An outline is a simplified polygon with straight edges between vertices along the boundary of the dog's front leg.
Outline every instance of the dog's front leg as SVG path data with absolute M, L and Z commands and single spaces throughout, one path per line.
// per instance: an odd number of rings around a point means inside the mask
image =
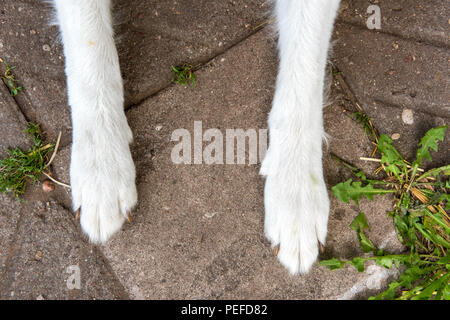
M 328 48 L 339 0 L 277 0 L 275 9 L 279 34 L 279 47 L 280 63 L 275 95 L 269 120 L 270 144 L 260 172 L 266 176 L 265 193 L 265 234 L 274 247 L 279 245 L 278 259 L 292 273 L 306 273 L 317 259 L 319 242 L 325 244 L 329 208 L 329 201 L 322 171 L 322 140 L 324 136 L 322 113 L 324 79 Z
M 135 169 L 128 144 L 132 141 L 132 133 L 128 125 L 123 108 L 123 88 L 117 52 L 114 42 L 109 0 L 54 0 L 58 21 L 62 35 L 66 64 L 68 97 L 72 112 L 73 138 L 70 174 L 74 210 L 81 209 L 80 221 L 82 228 L 93 243 L 104 242 L 121 227 L 128 213 L 137 201 L 135 182 Z

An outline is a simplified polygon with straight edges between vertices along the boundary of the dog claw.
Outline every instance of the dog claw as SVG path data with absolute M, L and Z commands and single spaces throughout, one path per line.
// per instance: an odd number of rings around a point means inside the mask
M 132 222 L 131 217 L 131 215 L 129 211 L 127 214 L 127 220 L 130 224 Z
M 75 220 L 79 220 L 80 218 L 80 209 L 78 209 L 75 213 Z
M 325 249 L 325 247 L 322 243 L 318 242 L 319 250 L 319 251 L 321 254 L 324 253 Z
M 278 256 L 279 250 L 280 250 L 280 246 L 279 244 L 273 248 L 273 253 L 275 257 Z

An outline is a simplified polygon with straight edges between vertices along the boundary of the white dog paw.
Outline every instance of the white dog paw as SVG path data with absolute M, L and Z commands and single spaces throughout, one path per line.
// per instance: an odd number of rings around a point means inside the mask
M 274 247 L 279 246 L 277 257 L 283 266 L 287 268 L 291 274 L 306 274 L 315 262 L 319 252 L 319 243 L 325 245 L 329 210 L 329 200 L 321 169 L 322 165 L 320 161 L 313 166 L 302 167 L 298 161 L 286 162 L 285 166 L 271 172 L 267 167 L 270 163 L 269 159 L 265 159 L 262 172 L 266 174 L 265 193 L 265 235 Z
M 80 222 L 82 229 L 93 243 L 104 243 L 116 232 L 120 229 L 127 216 L 137 202 L 137 193 L 135 183 L 135 168 L 127 141 L 120 142 L 114 141 L 116 137 L 111 137 L 100 144 L 95 144 L 85 139 L 73 144 L 71 166 L 70 172 L 73 202 L 73 210 L 80 210 Z

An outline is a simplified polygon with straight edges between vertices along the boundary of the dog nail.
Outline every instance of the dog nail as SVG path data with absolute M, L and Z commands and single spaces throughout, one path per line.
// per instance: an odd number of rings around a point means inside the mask
M 325 246 L 321 243 L 319 241 L 318 245 L 319 243 L 319 251 L 321 254 L 324 253 L 325 249 Z
M 274 247 L 273 252 L 274 256 L 276 257 L 278 254 L 280 249 L 280 245 L 278 243 L 278 245 Z

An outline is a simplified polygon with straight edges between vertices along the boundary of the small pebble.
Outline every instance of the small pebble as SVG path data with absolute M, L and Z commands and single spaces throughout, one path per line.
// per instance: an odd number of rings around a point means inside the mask
M 391 137 L 392 140 L 398 140 L 400 137 L 401 136 L 400 133 L 393 133 Z
M 43 256 L 43 252 L 41 251 L 37 251 L 35 255 L 35 260 L 39 261 L 41 260 Z
M 405 124 L 412 125 L 414 122 L 413 111 L 410 109 L 404 109 L 402 113 L 402 119 Z
M 43 182 L 42 186 L 42 190 L 47 193 L 53 191 L 55 189 L 55 185 L 49 180 L 47 180 Z
M 213 217 L 218 213 L 216 212 L 211 212 L 213 213 L 208 213 L 204 214 L 204 217 L 209 219 Z
M 50 46 L 48 44 L 44 44 L 46 45 L 42 45 L 44 46 L 42 47 L 44 51 L 48 51 L 47 52 L 51 50 Z

